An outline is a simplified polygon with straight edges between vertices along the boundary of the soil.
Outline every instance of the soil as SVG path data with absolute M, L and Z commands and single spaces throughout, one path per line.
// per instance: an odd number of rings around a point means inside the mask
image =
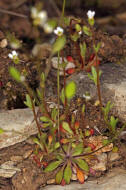
M 21 61 L 17 68 L 23 69 L 25 68 L 29 74 L 27 80 L 31 87 L 35 89 L 39 86 L 36 68 L 34 63 L 41 63 L 41 69 L 44 70 L 46 64 L 46 60 L 50 56 L 48 55 L 49 49 L 45 47 L 45 54 L 39 59 L 34 59 L 31 55 L 31 50 L 37 41 L 41 44 L 50 42 L 54 37 L 53 35 L 49 36 L 44 34 L 43 29 L 33 27 L 31 21 L 29 8 L 40 0 L 11 0 L 11 4 L 9 0 L 0 1 L 0 42 L 7 37 L 7 32 L 11 32 L 23 43 L 23 48 L 18 51 Z M 96 29 L 95 33 L 96 39 L 102 41 L 103 48 L 99 51 L 99 56 L 103 65 L 107 62 L 125 62 L 126 52 L 126 28 L 124 25 L 126 16 L 121 14 L 126 9 L 126 4 L 125 0 L 116 0 L 116 4 L 111 3 L 107 3 L 103 0 L 101 4 L 99 5 L 97 0 L 91 0 L 87 3 L 83 3 L 83 0 L 73 0 L 73 10 L 69 4 L 67 4 L 66 14 L 84 18 L 88 9 L 92 8 L 96 10 Z M 38 167 L 33 158 L 35 146 L 30 140 L 25 141 L 25 142 L 0 150 L 0 164 L 13 159 L 14 157 L 18 156 L 22 159 L 15 161 L 16 166 L 20 168 L 22 172 L 20 172 L 10 179 L 0 178 L 0 190 L 11 190 L 13 189 L 18 190 L 26 189 L 29 190 L 38 190 L 46 184 L 47 180 L 54 178 L 55 173 L 50 173 L 46 175 L 42 173 L 42 169 Z M 8 53 L 12 50 L 9 43 L 5 48 L 0 48 L 0 111 L 3 109 L 8 109 L 23 108 L 26 106 L 22 103 L 25 99 L 26 90 L 20 85 L 15 82 L 9 75 L 8 70 L 9 66 L 14 64 L 12 62 L 8 57 Z M 94 102 L 90 102 L 86 104 L 85 126 L 89 125 L 91 128 L 97 126 L 100 131 L 104 133 L 105 125 L 104 121 L 99 118 L 99 109 L 94 104 Z M 47 98 L 55 102 L 56 94 L 56 71 L 52 68 L 47 81 Z M 125 139 L 117 142 L 119 147 L 119 152 L 121 156 L 120 160 L 112 164 L 108 162 L 108 170 L 112 167 L 121 166 L 123 162 L 123 167 L 126 168 L 126 156 Z M 56 17 L 60 14 L 61 6 L 58 0 L 56 5 L 46 1 L 45 0 L 44 7 L 49 13 L 50 17 Z M 76 51 L 72 47 L 72 46 L 68 40 L 66 55 L 72 54 L 74 58 L 77 57 Z M 91 43 L 90 38 L 86 38 L 83 35 L 81 41 L 85 40 L 89 47 Z M 27 18 L 11 15 L 16 12 L 26 16 Z M 77 96 L 71 109 L 76 110 L 76 102 L 78 99 Z M 11 11 L 12 14 L 2 13 L 1 9 Z M 97 173 L 96 178 L 105 173 L 105 172 Z M 25 159 L 24 156 L 27 153 L 28 155 Z M 63 82 L 61 79 L 61 86 Z M 88 58 L 90 55 L 90 51 L 89 53 Z

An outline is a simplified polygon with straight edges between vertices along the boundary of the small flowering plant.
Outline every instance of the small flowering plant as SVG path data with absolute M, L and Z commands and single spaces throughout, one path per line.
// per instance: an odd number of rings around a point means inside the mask
M 8 54 L 8 57 L 13 60 L 14 63 L 17 64 L 19 63 L 18 53 L 14 50 L 12 52 Z
M 80 19 L 73 19 L 65 20 L 64 14 L 65 0 L 63 2 L 62 22 L 64 19 L 64 23 L 61 22 L 54 31 L 54 33 L 57 37 L 52 47 L 52 51 L 49 60 L 47 69 L 43 73 L 38 73 L 39 83 L 39 87 L 35 90 L 30 87 L 24 75 L 14 67 L 10 65 L 9 71 L 11 76 L 25 87 L 27 91 L 25 105 L 31 109 L 32 109 L 38 132 L 38 136 L 33 139 L 37 146 L 36 147 L 34 159 L 38 166 L 42 168 L 44 172 L 50 172 L 56 170 L 58 171 L 55 178 L 56 184 L 69 184 L 72 179 L 72 174 L 76 175 L 77 178 L 80 183 L 84 183 L 86 177 L 91 170 L 90 165 L 90 159 L 96 159 L 94 153 L 111 143 L 113 140 L 117 139 L 118 133 L 116 133 L 116 126 L 118 122 L 118 118 L 110 117 L 109 120 L 108 114 L 112 104 L 108 103 L 103 109 L 100 88 L 100 79 L 101 72 L 99 68 L 100 61 L 99 60 L 98 54 L 101 44 L 96 42 L 95 37 L 94 29 L 93 31 L 95 11 L 87 11 L 88 21 L 88 25 L 84 24 Z M 65 70 L 68 62 L 75 63 L 78 71 L 81 69 L 92 73 L 87 75 L 95 84 L 97 88 L 100 107 L 100 113 L 104 115 L 104 120 L 105 120 L 111 135 L 110 139 L 105 141 L 103 146 L 96 150 L 96 146 L 92 143 L 89 143 L 88 139 L 94 134 L 94 129 L 87 129 L 84 122 L 85 114 L 85 105 L 81 105 L 78 100 L 77 104 L 82 120 L 81 124 L 76 113 L 71 111 L 72 100 L 76 94 L 76 84 L 74 81 L 66 82 L 66 73 L 71 74 L 75 72 L 75 67 Z M 50 60 L 55 54 L 58 56 L 57 79 L 57 105 L 51 108 L 47 104 L 45 97 L 46 80 L 48 76 L 51 67 L 50 64 Z M 78 60 L 69 55 L 66 58 L 66 62 L 61 56 L 63 55 L 63 51 L 66 47 L 68 37 L 66 35 L 64 30 L 61 26 L 66 23 L 68 28 L 70 43 L 77 48 Z M 43 27 L 47 24 L 47 12 L 38 10 L 36 8 L 32 8 L 31 12 L 34 23 Z M 90 37 L 92 42 L 92 47 L 87 47 L 86 42 L 87 41 L 81 42 L 80 37 L 84 35 Z M 19 59 L 16 50 L 9 54 L 9 58 L 13 60 L 16 65 L 18 63 L 14 61 Z M 63 70 L 64 74 L 63 89 L 60 88 L 60 66 Z M 86 58 L 87 48 L 92 52 L 88 60 Z M 85 93 L 84 97 L 87 102 L 90 98 L 89 93 Z M 61 111 L 60 107 L 62 103 L 63 108 Z M 35 106 L 39 107 L 37 112 Z M 47 157 L 52 158 L 48 161 Z M 50 29 L 47 25 L 48 31 Z

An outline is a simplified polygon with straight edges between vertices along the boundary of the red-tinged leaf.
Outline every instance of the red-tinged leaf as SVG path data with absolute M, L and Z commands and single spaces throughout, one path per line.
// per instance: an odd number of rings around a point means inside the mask
M 83 171 L 78 168 L 76 169 L 77 175 L 76 173 L 77 177 L 77 178 L 81 184 L 83 184 L 85 179 Z
M 3 84 L 1 80 L 0 83 L 0 88 L 3 87 Z
M 68 163 L 64 171 L 64 179 L 67 185 L 68 184 L 70 183 L 71 175 L 72 177 L 72 172 L 70 163 Z
M 96 63 L 96 58 L 94 54 L 93 53 L 89 59 L 88 65 L 90 66 L 86 69 L 87 72 L 91 72 L 91 68 L 92 66 L 96 67 L 98 62 L 98 65 L 100 65 L 100 60 L 98 59 Z
M 48 138 L 49 146 L 51 144 L 53 139 L 52 135 L 49 135 Z
M 54 180 L 56 180 L 56 184 L 61 184 L 63 176 L 63 169 L 60 169 L 56 175 L 56 179 Z
M 79 167 L 81 169 L 87 172 L 89 171 L 89 167 L 86 161 L 85 161 L 81 159 L 74 159 L 74 161 Z
M 94 135 L 94 129 L 90 129 L 90 135 Z
M 60 130 L 62 133 L 66 133 L 66 132 L 63 128 L 61 124 L 60 126 Z
M 62 121 L 62 126 L 64 130 L 66 130 L 69 134 L 73 135 L 73 132 L 70 127 L 68 123 L 64 121 L 63 123 Z
M 58 161 L 51 162 L 47 167 L 46 167 L 44 171 L 46 172 L 50 172 L 56 169 L 62 162 L 62 160 Z
M 48 165 L 48 162 L 43 161 L 42 164 L 45 169 Z
M 70 62 L 74 62 L 73 58 L 71 56 L 67 56 L 67 61 Z
M 73 74 L 75 72 L 75 68 L 70 68 L 66 70 L 66 73 L 69 74 Z
M 81 124 L 77 121 L 76 120 L 74 127 L 75 125 L 75 129 L 78 129 L 80 125 Z
M 64 138 L 59 141 L 63 144 L 65 144 L 69 142 L 69 140 L 68 139 L 64 139 Z
M 66 183 L 64 179 L 62 179 L 61 185 L 64 186 L 66 185 Z
M 90 57 L 88 62 L 92 61 L 94 59 L 95 55 L 96 54 L 92 54 Z
M 91 150 L 95 150 L 96 148 L 96 146 L 94 144 L 90 143 L 88 143 L 88 147 L 92 148 L 91 149 Z

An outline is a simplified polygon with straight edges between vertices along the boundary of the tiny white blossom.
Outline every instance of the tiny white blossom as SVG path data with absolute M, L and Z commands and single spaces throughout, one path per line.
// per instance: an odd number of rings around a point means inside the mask
M 32 7 L 31 10 L 31 17 L 33 18 L 37 18 L 38 12 L 38 10 L 34 7 Z
M 49 34 L 47 33 L 52 33 L 53 31 L 53 27 L 51 26 L 47 23 L 46 22 L 43 26 L 43 28 L 45 32 L 45 33 Z
M 89 19 L 93 19 L 95 15 L 95 11 L 88 10 L 90 11 L 87 12 L 87 15 Z
M 13 49 L 12 53 L 9 53 L 8 56 L 10 59 L 14 59 L 18 57 L 18 53 L 14 50 Z
M 83 98 L 87 99 L 85 100 L 87 101 L 91 99 L 91 97 L 89 93 L 87 91 L 84 95 L 83 93 Z
M 34 20 L 35 19 L 39 20 L 39 25 L 42 26 L 45 24 L 48 18 L 47 13 L 44 9 L 43 11 L 38 11 L 37 8 L 33 7 L 31 9 L 31 16 Z
M 54 33 L 58 36 L 62 36 L 63 32 L 64 32 L 63 28 L 59 27 L 57 27 L 54 31 Z
M 25 80 L 25 78 L 22 74 L 20 77 L 21 82 L 24 82 Z
M 82 33 L 82 31 L 79 31 L 78 34 L 81 35 Z

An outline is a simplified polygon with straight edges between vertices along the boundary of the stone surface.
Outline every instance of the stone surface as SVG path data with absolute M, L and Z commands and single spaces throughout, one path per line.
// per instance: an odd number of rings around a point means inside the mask
M 92 181 L 88 181 L 83 184 L 80 184 L 76 182 L 73 182 L 69 185 L 64 186 L 56 185 L 50 185 L 40 189 L 41 190 L 76 190 L 97 190 L 125 190 L 126 188 L 126 170 L 118 169 L 120 168 L 114 168 L 116 169 L 109 173 L 107 175 Z
M 102 70 L 102 74 L 100 78 L 101 88 L 102 99 L 104 104 L 105 104 L 110 100 L 113 104 L 114 102 L 113 110 L 113 114 L 117 115 L 119 117 L 123 120 L 126 121 L 126 64 L 123 64 L 119 65 L 115 63 L 106 63 L 108 64 L 103 64 L 100 66 L 100 70 Z M 77 95 L 82 96 L 84 95 L 86 91 L 88 91 L 93 99 L 97 100 L 97 90 L 92 80 L 89 79 L 86 72 L 85 71 L 81 71 L 81 72 L 76 74 L 76 73 L 71 76 L 69 80 L 73 80 L 76 82 L 77 86 Z
M 109 152 L 108 155 L 108 160 L 111 162 L 116 161 L 120 159 L 120 156 L 118 152 Z
M 21 142 L 25 140 L 30 136 L 37 133 L 38 132 L 36 126 L 35 122 L 33 120 L 33 114 L 31 110 L 27 108 L 28 109 L 17 109 L 13 110 L 5 111 L 0 112 L 0 128 L 2 128 L 5 132 L 0 135 L 0 149 L 8 146 L 13 145 L 19 142 Z
M 13 165 L 16 164 L 12 161 L 8 161 L 6 162 L 1 165 L 0 166 L 0 177 L 9 178 L 10 178 L 15 174 L 17 174 L 15 173 L 21 171 L 21 170 Z
M 106 170 L 107 160 L 107 154 L 105 153 L 103 153 L 97 156 L 98 161 L 94 166 L 93 164 L 92 169 L 94 169 L 96 171 L 105 171 Z

